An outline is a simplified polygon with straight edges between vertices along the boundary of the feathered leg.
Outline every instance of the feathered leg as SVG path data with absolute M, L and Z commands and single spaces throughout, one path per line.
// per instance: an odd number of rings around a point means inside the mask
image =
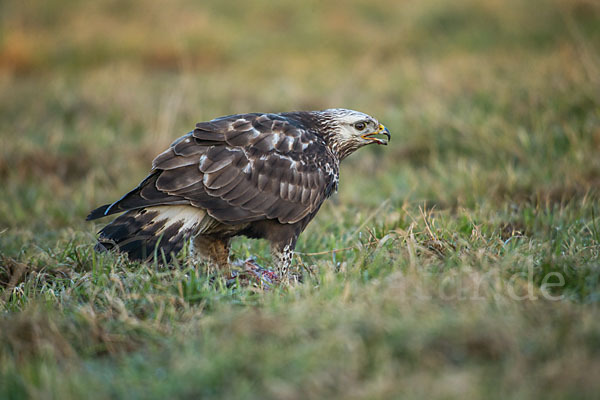
M 292 242 L 285 244 L 278 243 L 271 246 L 271 251 L 272 261 L 276 272 L 278 276 L 282 279 L 287 278 L 289 274 L 293 256 L 293 252 L 294 248 Z
M 194 238 L 194 252 L 199 254 L 199 258 L 210 262 L 216 265 L 221 270 L 229 271 L 230 268 L 229 259 L 230 239 L 219 238 L 209 235 L 199 235 Z

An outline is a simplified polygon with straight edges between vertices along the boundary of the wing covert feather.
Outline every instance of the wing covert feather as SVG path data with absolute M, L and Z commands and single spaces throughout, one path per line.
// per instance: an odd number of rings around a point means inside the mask
M 333 165 L 337 175 L 337 162 L 320 137 L 304 128 L 298 117 L 291 114 L 245 114 L 220 118 L 212 121 L 198 123 L 195 129 L 172 143 L 169 149 L 157 156 L 152 163 L 154 178 L 142 183 L 138 189 L 141 201 L 127 201 L 137 205 L 151 205 L 155 200 L 163 203 L 187 201 L 191 205 L 206 209 L 211 216 L 224 223 L 249 222 L 266 218 L 277 219 L 282 223 L 295 223 L 317 210 L 334 187 L 335 174 L 325 174 L 325 164 Z

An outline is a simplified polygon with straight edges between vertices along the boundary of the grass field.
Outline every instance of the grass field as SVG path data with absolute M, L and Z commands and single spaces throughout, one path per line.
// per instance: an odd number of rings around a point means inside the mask
M 0 398 L 76 399 L 81 398 L 373 399 L 382 398 L 466 399 L 597 398 L 600 384 L 600 5 L 594 0 L 314 1 L 65 1 L 8 1 L 0 3 Z M 118 198 L 144 178 L 153 157 L 197 122 L 232 113 L 326 108 L 349 107 L 378 117 L 392 132 L 391 146 L 362 149 L 343 163 L 339 190 L 300 237 L 295 264 L 305 275 L 304 283 L 265 291 L 245 286 L 225 287 L 222 277 L 180 256 L 178 267 L 167 269 L 93 251 L 95 234 L 105 222 L 85 223 L 89 210 Z M 256 257 L 261 264 L 269 265 L 267 243 L 240 239 L 234 245 L 234 258 Z

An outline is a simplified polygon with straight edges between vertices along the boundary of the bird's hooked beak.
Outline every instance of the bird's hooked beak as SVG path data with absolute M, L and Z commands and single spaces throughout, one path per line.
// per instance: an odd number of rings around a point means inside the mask
M 380 124 L 379 125 L 378 130 L 375 132 L 367 134 L 361 136 L 361 138 L 373 141 L 375 143 L 382 145 L 387 145 L 390 140 L 391 140 L 391 136 L 389 131 L 384 125 Z M 378 137 L 377 135 L 383 135 L 387 137 L 387 140 L 382 140 L 384 139 L 380 136 Z

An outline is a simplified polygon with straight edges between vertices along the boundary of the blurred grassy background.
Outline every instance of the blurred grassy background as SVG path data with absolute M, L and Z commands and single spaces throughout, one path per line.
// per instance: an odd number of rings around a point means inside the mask
M 97 397 L 166 397 L 383 398 L 400 396 L 433 398 L 592 397 L 599 391 L 600 360 L 598 190 L 600 183 L 600 4 L 594 0 L 326 1 L 114 1 L 49 0 L 0 2 L 0 279 L 0 395 L 75 398 L 92 389 Z M 392 132 L 391 147 L 362 149 L 343 164 L 339 195 L 330 200 L 301 238 L 297 251 L 307 253 L 352 247 L 350 251 L 302 256 L 303 264 L 315 264 L 317 272 L 298 287 L 257 294 L 252 289 L 214 286 L 193 265 L 166 272 L 91 251 L 98 225 L 84 222 L 88 210 L 117 198 L 144 178 L 153 157 L 197 122 L 232 113 L 330 108 L 354 108 L 378 117 Z M 538 295 L 546 273 L 559 272 L 566 282 L 552 292 L 563 300 L 513 301 L 501 285 L 517 273 L 527 278 L 529 271 Z M 265 244 L 242 240 L 235 245 L 236 258 L 256 254 L 265 263 Z M 440 295 L 472 290 L 482 280 L 481 302 Z

